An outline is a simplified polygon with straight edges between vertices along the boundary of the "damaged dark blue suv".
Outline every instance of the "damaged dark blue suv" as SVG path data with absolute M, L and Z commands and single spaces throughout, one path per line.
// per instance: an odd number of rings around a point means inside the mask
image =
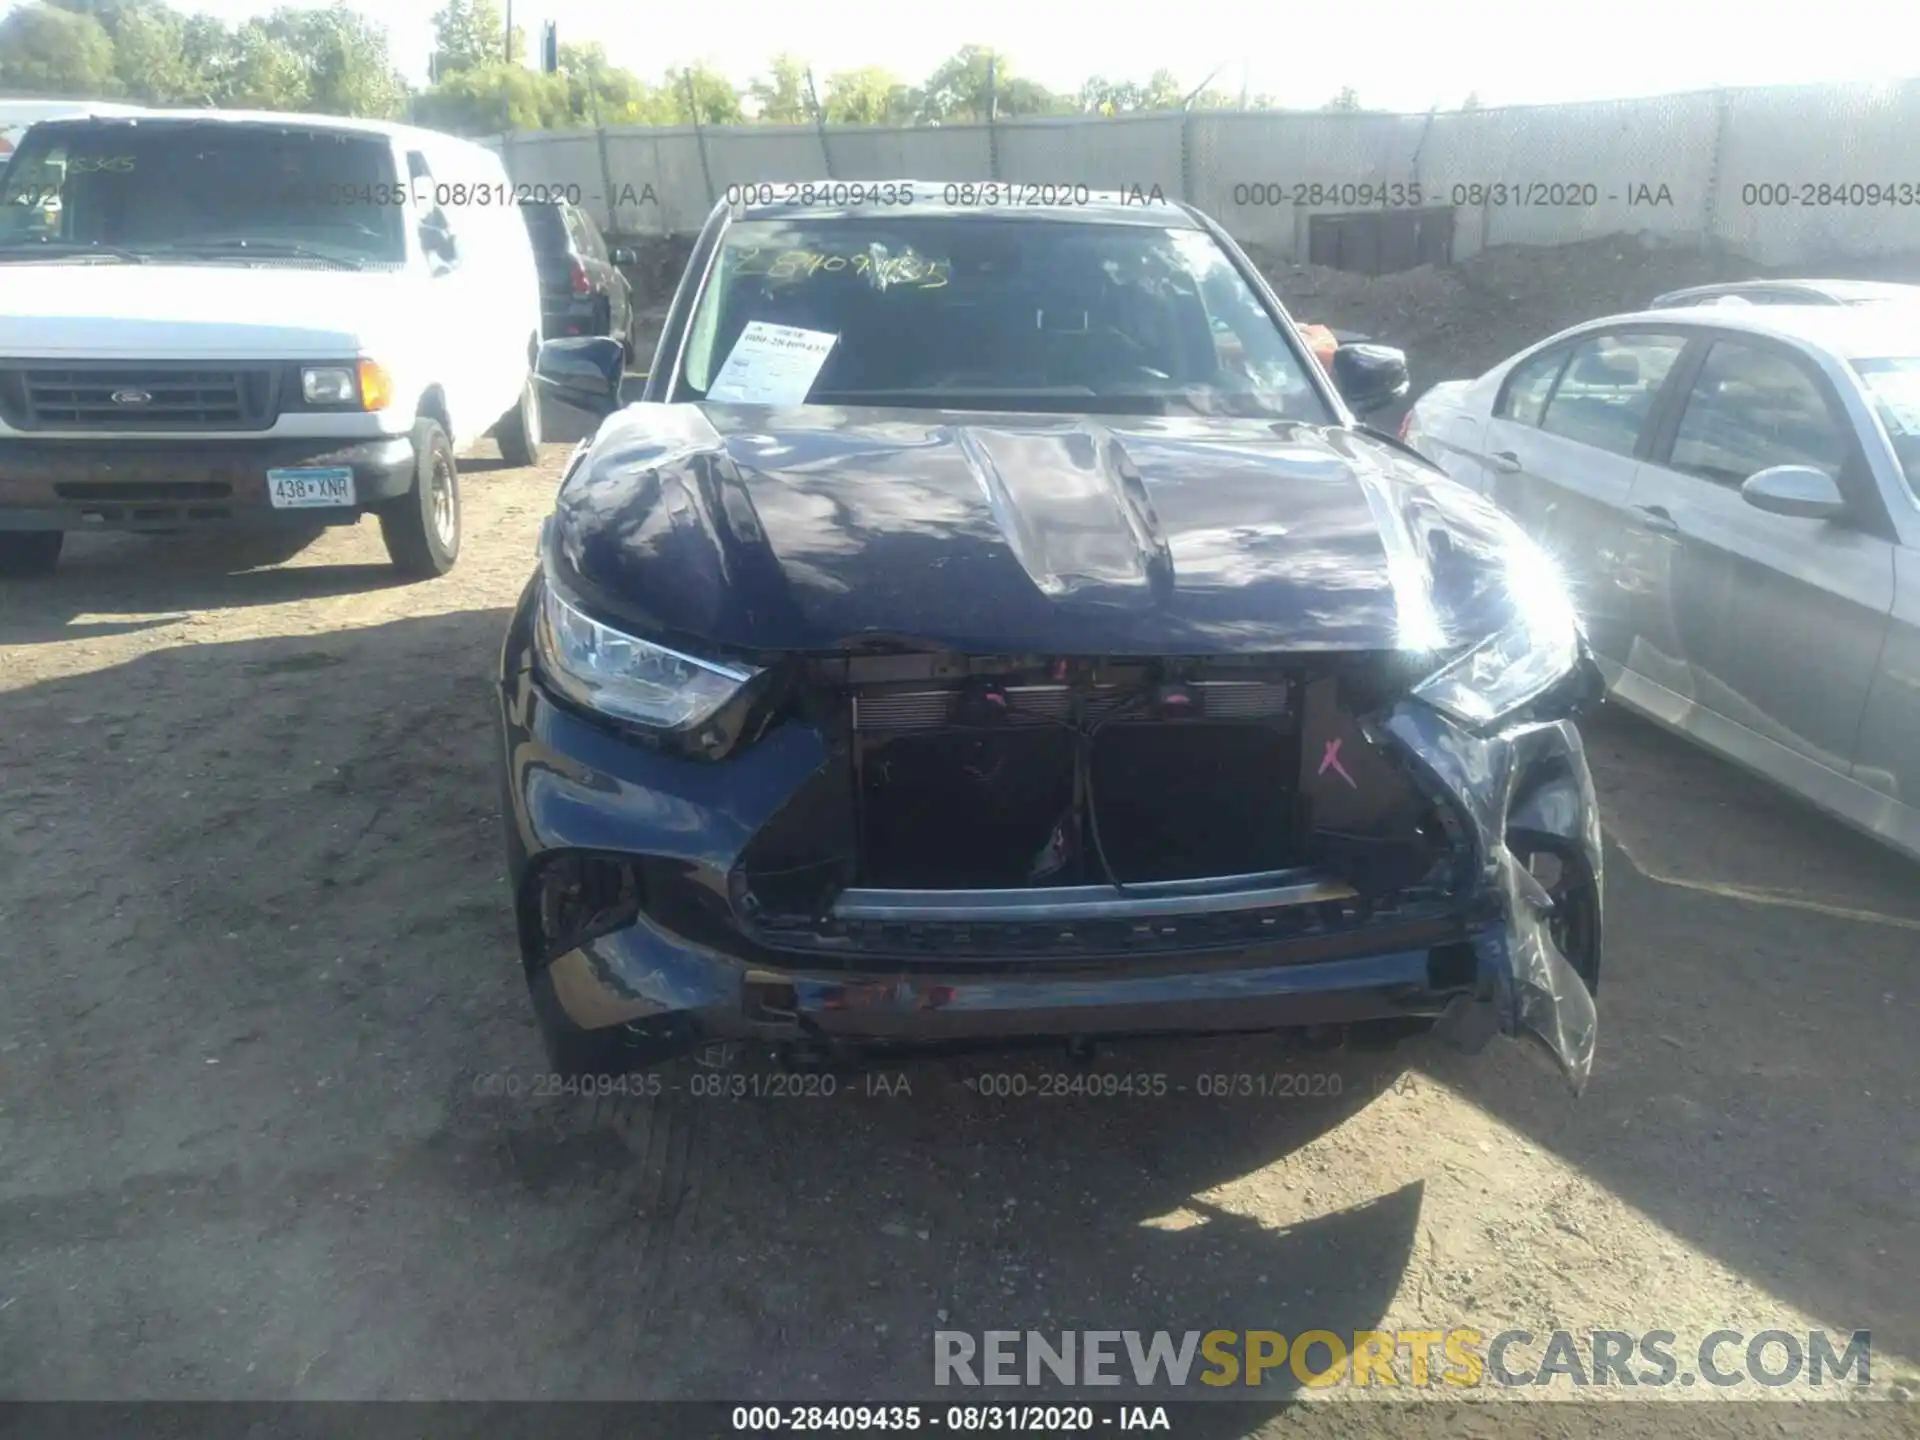
M 942 1044 L 1355 1027 L 1429 1029 L 1474 1048 L 1496 1032 L 1541 1042 L 1577 1090 L 1592 1067 L 1602 935 L 1600 823 L 1575 716 L 1599 691 L 1577 619 L 1551 562 L 1498 511 L 1357 418 L 1405 394 L 1405 359 L 1379 346 L 1345 345 L 1322 370 L 1260 275 L 1219 227 L 1189 207 L 1094 196 L 1089 204 L 986 210 L 904 181 L 886 206 L 719 206 L 690 258 L 640 401 L 621 408 L 619 346 L 600 339 L 550 341 L 537 367 L 549 398 L 606 416 L 570 465 L 503 650 L 499 689 L 512 897 L 526 977 L 554 1062 L 569 1074 L 633 1070 L 717 1040 L 763 1040 L 809 1056 Z

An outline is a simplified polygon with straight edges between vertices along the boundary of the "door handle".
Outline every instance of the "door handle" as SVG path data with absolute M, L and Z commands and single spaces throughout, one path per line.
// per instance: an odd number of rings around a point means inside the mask
M 1511 451 L 1493 452 L 1489 459 L 1494 470 L 1507 474 L 1518 473 L 1523 467 L 1517 455 Z
M 1659 534 L 1676 535 L 1680 534 L 1679 527 L 1667 509 L 1659 505 L 1637 505 L 1633 507 L 1639 516 L 1639 522 L 1644 528 Z

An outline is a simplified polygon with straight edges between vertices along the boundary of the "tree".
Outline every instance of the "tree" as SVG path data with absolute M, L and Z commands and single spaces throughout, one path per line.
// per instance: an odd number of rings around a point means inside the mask
M 917 118 L 926 123 L 986 120 L 992 110 L 1003 116 L 1057 113 L 1064 104 L 1038 83 L 1015 77 L 1005 57 L 988 47 L 967 44 L 935 70 L 915 96 Z
M 683 69 L 668 69 L 666 76 L 666 87 L 675 107 L 675 123 L 699 123 L 707 125 L 738 125 L 745 121 L 740 95 L 725 77 L 704 64 L 695 64 Z M 688 106 L 689 87 L 698 108 L 697 116 Z
M 837 73 L 827 77 L 822 107 L 828 122 L 867 125 L 905 124 L 911 121 L 912 108 L 909 89 L 888 71 L 878 67 L 866 67 Z
M 125 94 L 142 103 L 162 106 L 199 103 L 210 90 L 209 65 L 215 61 L 228 36 L 224 26 L 211 22 L 219 34 L 219 48 L 189 47 L 187 25 L 179 14 L 163 5 L 126 12 L 120 16 L 113 38 L 116 75 Z
M 564 129 L 575 122 L 568 77 L 541 73 L 520 65 L 497 60 L 451 74 L 415 100 L 415 117 L 420 123 L 467 135 L 496 134 L 511 130 Z
M 1361 111 L 1362 107 L 1357 93 L 1352 86 L 1342 87 L 1338 94 L 1323 107 L 1324 111 L 1348 113 Z
M 648 85 L 631 72 L 611 64 L 600 42 L 561 43 L 558 56 L 559 68 L 568 83 L 570 109 L 582 124 L 625 124 L 664 125 L 674 123 L 675 111 L 670 99 L 659 89 Z
M 407 97 L 407 86 L 390 61 L 385 31 L 345 5 L 336 3 L 330 10 L 280 8 L 266 21 L 265 30 L 303 59 L 307 70 L 307 107 L 321 113 L 391 119 L 401 113 Z
M 29 4 L 0 19 L 0 88 L 41 95 L 101 98 L 120 93 L 112 39 L 102 24 L 92 17 L 44 4 Z
M 813 116 L 808 100 L 806 67 L 797 57 L 783 52 L 772 59 L 769 76 L 751 81 L 748 89 L 758 108 L 757 120 L 771 124 L 802 124 L 812 122 Z
M 1481 100 L 1477 91 L 1469 92 L 1462 103 L 1461 108 L 1464 111 L 1474 111 L 1483 108 Z
M 301 54 L 259 20 L 249 20 L 233 34 L 231 65 L 214 78 L 213 97 L 224 108 L 298 111 L 307 107 L 309 92 L 308 68 Z
M 1081 87 L 1076 108 L 1083 113 L 1109 115 L 1134 112 L 1178 110 L 1185 98 L 1185 92 L 1169 70 L 1156 70 L 1144 85 L 1129 81 L 1113 82 L 1098 74 L 1089 78 Z
M 445 7 L 434 15 L 435 47 L 432 60 L 432 73 L 437 81 L 502 60 L 505 41 L 505 24 L 496 0 L 447 0 Z M 523 45 L 516 43 L 516 51 L 523 52 Z

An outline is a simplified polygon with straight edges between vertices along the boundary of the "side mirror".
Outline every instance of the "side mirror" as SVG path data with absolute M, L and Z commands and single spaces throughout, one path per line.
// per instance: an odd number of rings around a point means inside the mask
M 1795 518 L 1832 519 L 1846 512 L 1846 503 L 1835 479 L 1820 469 L 1798 465 L 1779 465 L 1756 472 L 1743 483 L 1740 492 L 1747 503 L 1766 512 Z
M 1336 387 L 1349 406 L 1358 414 L 1366 414 L 1383 408 L 1403 398 L 1411 387 L 1406 357 L 1403 351 L 1385 346 L 1362 343 L 1341 344 L 1333 353 L 1331 371 Z
M 637 255 L 633 250 L 623 247 L 616 247 L 610 250 L 610 262 L 617 267 L 631 266 L 637 264 Z
M 444 221 L 431 218 L 420 221 L 419 236 L 423 252 L 442 270 L 450 269 L 458 263 L 459 256 L 457 242 Z
M 546 395 L 574 409 L 602 418 L 623 408 L 620 394 L 626 354 L 620 341 L 603 336 L 561 338 L 541 343 L 536 359 L 533 376 Z

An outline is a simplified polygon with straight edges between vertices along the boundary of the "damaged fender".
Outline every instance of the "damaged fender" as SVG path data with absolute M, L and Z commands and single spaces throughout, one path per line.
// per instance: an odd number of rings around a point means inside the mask
M 1519 848 L 1548 850 L 1582 865 L 1597 898 L 1603 878 L 1597 804 L 1580 734 L 1571 722 L 1521 723 L 1485 736 L 1472 735 L 1422 703 L 1401 700 L 1373 729 L 1372 742 L 1409 755 L 1415 768 L 1472 826 L 1477 889 L 1499 907 L 1503 924 L 1488 929 L 1477 945 L 1479 962 L 1475 994 L 1442 1016 L 1435 1033 L 1463 1049 L 1478 1050 L 1495 1031 L 1542 1046 L 1577 1095 L 1591 1074 L 1597 1027 L 1595 992 L 1600 945 L 1598 904 L 1591 906 L 1591 932 L 1575 957 L 1565 954 L 1550 928 L 1556 902 L 1528 870 Z

